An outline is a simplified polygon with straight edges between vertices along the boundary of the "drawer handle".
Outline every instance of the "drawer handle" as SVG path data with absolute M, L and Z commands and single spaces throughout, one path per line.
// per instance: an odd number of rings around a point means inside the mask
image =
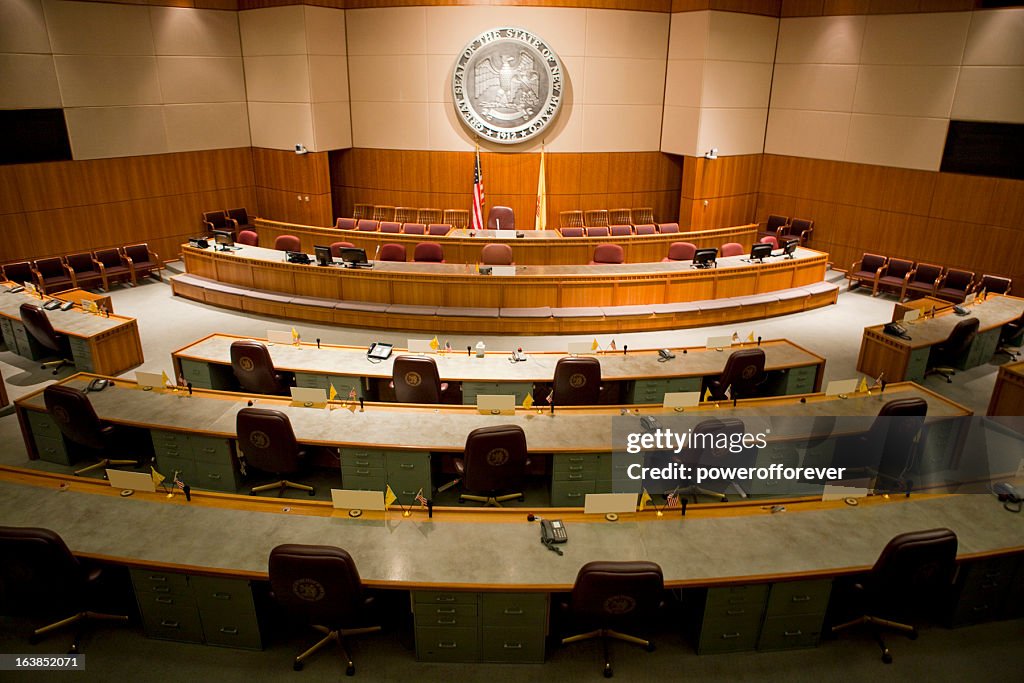
M 207 453 L 215 453 L 216 449 L 212 447 L 203 447 L 202 450 Z
M 455 602 L 455 596 L 437 596 L 435 599 L 436 602 L 444 602 L 448 603 Z
M 158 593 L 169 593 L 170 589 L 168 586 L 157 586 L 152 588 L 152 591 Z
M 570 493 L 566 494 L 568 498 L 578 498 L 582 496 L 582 494 L 578 493 Z
M 741 634 L 738 632 L 734 632 L 736 633 L 725 633 L 721 634 L 721 638 L 724 639 L 732 639 L 739 638 Z
M 579 456 L 574 456 L 576 457 L 569 457 L 568 460 L 570 462 L 583 462 L 584 458 Z
M 206 478 L 213 480 L 218 481 L 222 478 L 220 474 L 212 473 L 208 473 Z
M 581 471 L 585 468 L 584 467 L 583 465 L 570 465 L 568 468 L 569 471 Z
M 576 474 L 578 473 L 571 473 L 567 476 L 569 480 L 581 480 L 583 479 L 583 475 L 582 473 Z
M 731 609 L 727 610 L 727 615 L 734 616 L 741 615 L 746 613 L 746 609 Z
M 796 631 L 784 631 L 784 636 L 787 637 L 795 637 L 803 635 L 802 630 L 798 630 Z
M 436 621 L 437 624 L 442 625 L 452 625 L 456 624 L 457 619 L 453 618 L 438 618 Z
M 980 588 L 986 590 L 998 587 L 998 581 L 989 581 L 981 584 Z
M 983 605 L 976 606 L 971 609 L 976 613 L 986 611 L 990 608 L 987 604 L 983 604 Z
M 180 625 L 178 621 L 162 620 L 160 625 L 167 628 L 180 628 Z
M 159 576 L 151 575 L 147 577 L 151 581 L 162 582 L 166 582 L 167 578 L 164 576 Z
M 358 469 L 357 468 L 356 473 L 360 475 L 368 475 L 370 470 L 366 469 Z
M 437 644 L 439 648 L 444 649 L 454 649 L 457 647 L 457 643 L 453 641 L 444 641 Z
M 155 602 L 163 604 L 173 604 L 174 600 L 168 597 L 161 597 L 155 597 Z
M 807 595 L 801 596 L 793 596 L 791 599 L 792 602 L 797 603 L 808 602 L 812 600 L 811 596 Z
M 231 593 L 217 592 L 212 594 L 212 598 L 219 600 L 230 600 L 232 596 L 231 597 Z
M 525 612 L 520 608 L 507 608 L 503 611 L 505 615 L 521 615 Z
M 987 579 L 995 579 L 1001 576 L 1001 572 L 990 572 L 983 575 Z
M 415 468 L 415 464 L 409 463 L 400 463 L 400 468 L 403 469 L 410 469 L 410 470 Z
M 237 627 L 223 627 L 218 630 L 222 633 L 229 635 L 238 635 L 239 631 Z
M 519 650 L 523 649 L 522 643 L 509 643 L 507 642 L 503 644 L 503 648 L 507 650 Z
M 356 466 L 369 467 L 370 464 L 368 460 L 358 460 L 353 464 Z
M 436 611 L 437 614 L 456 614 L 456 610 L 454 608 L 450 609 L 446 609 L 438 608 Z

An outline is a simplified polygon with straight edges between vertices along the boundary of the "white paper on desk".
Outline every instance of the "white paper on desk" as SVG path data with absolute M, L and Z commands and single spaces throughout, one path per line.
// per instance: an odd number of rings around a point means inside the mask
M 326 406 L 327 400 L 327 395 L 326 390 L 319 388 L 291 387 L 290 390 L 293 403 L 291 404 L 300 407 L 322 407 Z
M 664 395 L 663 408 L 681 408 L 698 406 L 701 396 L 700 392 L 669 392 Z
M 516 406 L 516 396 L 513 394 L 509 395 L 501 394 L 489 395 L 491 394 L 479 394 L 477 397 L 477 409 L 480 414 L 488 414 L 514 415 Z
M 290 331 L 272 330 L 267 330 L 267 340 L 272 343 L 279 344 L 292 344 L 294 340 Z
M 430 353 L 434 351 L 430 346 L 433 339 L 420 340 L 422 339 L 407 339 L 407 350 L 413 353 Z
M 592 352 L 593 348 L 593 342 L 584 341 L 582 342 L 569 342 L 567 346 L 567 353 L 571 355 L 584 355 Z
M 823 489 L 822 500 L 824 502 L 839 500 L 843 500 L 847 498 L 860 498 L 868 496 L 867 480 L 864 480 L 864 486 L 838 486 L 826 484 Z M 858 480 L 856 483 L 862 483 Z
M 851 394 L 856 392 L 859 383 L 859 379 L 847 379 L 843 380 L 836 380 L 830 381 L 826 387 L 825 394 L 831 396 L 835 396 L 841 394 Z
M 584 514 L 600 514 L 615 513 L 619 514 L 637 511 L 638 501 L 638 493 L 603 493 L 601 494 L 586 494 Z
M 711 349 L 725 348 L 731 346 L 733 338 L 730 334 L 724 336 L 708 337 L 706 343 L 706 348 Z
M 973 304 L 976 298 L 976 293 L 971 293 L 965 297 L 964 303 L 965 305 L 969 305 Z
M 163 378 L 161 374 L 139 371 L 135 373 L 136 378 L 136 382 L 139 387 L 147 387 L 162 388 L 164 385 Z
M 331 489 L 332 503 L 335 509 L 386 510 L 384 492 L 379 491 Z
M 916 320 L 920 317 L 921 311 L 918 309 L 908 309 L 904 314 L 902 320 L 903 322 L 910 323 Z
M 516 267 L 511 265 L 492 265 L 492 276 L 516 276 Z
M 156 490 L 156 485 L 150 473 L 134 472 L 124 471 L 113 469 L 105 469 L 110 486 L 114 488 L 153 492 Z

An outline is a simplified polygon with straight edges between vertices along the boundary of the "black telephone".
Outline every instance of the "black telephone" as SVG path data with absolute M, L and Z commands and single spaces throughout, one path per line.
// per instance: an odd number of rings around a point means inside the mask
M 369 347 L 366 353 L 367 359 L 374 361 L 380 361 L 385 360 L 391 356 L 393 345 L 381 342 L 374 342 Z
M 6 291 L 9 293 L 17 293 L 25 291 L 25 287 L 21 285 L 17 285 L 17 286 L 11 288 Z
M 93 392 L 98 392 L 103 390 L 109 386 L 111 382 L 109 380 L 97 378 L 92 380 L 88 385 L 86 389 L 86 393 Z
M 667 361 L 675 358 L 676 357 L 668 348 L 663 348 L 658 351 L 659 358 L 659 362 Z
M 60 308 L 61 304 L 61 301 L 55 299 L 51 299 L 42 307 L 46 310 L 54 310 Z
M 1000 482 L 993 485 L 993 493 L 997 496 L 998 500 L 1004 504 L 1004 508 L 1010 511 L 1020 513 L 1022 506 L 1022 498 L 1015 488 L 1011 484 L 1004 482 Z M 1016 507 L 1010 507 L 1015 505 Z
M 885 323 L 883 330 L 885 334 L 898 337 L 909 341 L 912 338 L 907 333 L 906 328 L 895 322 Z
M 553 520 L 541 519 L 541 541 L 546 547 L 559 555 L 563 555 L 562 551 L 553 545 L 558 544 L 566 543 L 568 539 L 565 527 L 561 520 Z
M 954 305 L 953 310 L 956 315 L 960 316 L 964 316 L 969 315 L 970 311 L 965 306 L 959 305 Z
M 660 428 L 661 426 L 657 419 L 652 415 L 646 415 L 641 418 L 641 424 L 647 432 L 653 432 Z
M 308 254 L 301 252 L 286 251 L 286 259 L 289 263 L 298 264 L 307 264 L 313 263 Z

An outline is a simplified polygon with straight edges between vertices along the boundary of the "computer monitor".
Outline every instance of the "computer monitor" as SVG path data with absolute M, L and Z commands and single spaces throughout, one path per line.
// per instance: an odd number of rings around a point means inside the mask
M 693 258 L 693 267 L 698 268 L 708 268 L 715 265 L 718 251 L 717 248 L 704 248 L 695 250 Z
M 771 256 L 772 250 L 772 245 L 767 243 L 754 243 L 750 253 L 750 261 L 763 261 L 764 258 Z
M 794 253 L 800 242 L 798 239 L 790 239 L 783 245 L 783 249 L 782 251 L 786 258 L 790 259 L 794 258 Z
M 330 247 L 315 245 L 314 250 L 317 263 L 321 266 L 330 266 L 333 262 L 333 258 L 331 252 Z
M 231 233 L 224 231 L 213 231 L 215 243 L 220 246 L 220 251 L 227 251 L 229 247 L 234 246 L 234 241 Z
M 342 247 L 340 250 L 340 258 L 346 265 L 356 266 L 368 264 L 368 262 L 365 250 L 361 248 L 347 247 Z

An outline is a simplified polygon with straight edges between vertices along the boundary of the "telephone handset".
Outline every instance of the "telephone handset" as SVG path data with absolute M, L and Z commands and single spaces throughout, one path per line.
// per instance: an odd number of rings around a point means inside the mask
M 911 338 L 904 327 L 898 323 L 895 322 L 885 323 L 883 330 L 885 334 L 898 337 L 909 341 Z
M 675 358 L 675 356 L 668 348 L 658 350 L 659 362 L 667 361 Z
M 546 547 L 559 555 L 563 555 L 562 551 L 553 545 L 558 544 L 566 543 L 568 539 L 565 527 L 561 520 L 553 520 L 541 519 L 541 541 Z
M 994 484 L 993 492 L 1004 505 L 1004 508 L 1010 511 L 1020 513 L 1022 506 L 1022 500 L 1021 496 L 1011 484 L 1004 482 Z
M 526 356 L 521 347 L 513 351 L 511 357 L 511 362 L 523 362 L 527 360 Z

